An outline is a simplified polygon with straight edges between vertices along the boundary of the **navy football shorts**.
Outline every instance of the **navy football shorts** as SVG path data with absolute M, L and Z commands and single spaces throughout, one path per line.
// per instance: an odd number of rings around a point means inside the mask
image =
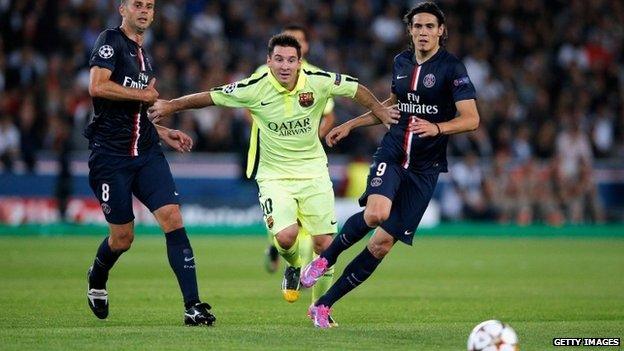
M 377 194 L 382 195 L 392 200 L 392 205 L 389 218 L 379 226 L 399 241 L 412 245 L 414 233 L 433 195 L 439 173 L 418 173 L 404 169 L 400 164 L 376 160 L 371 167 L 367 182 L 366 191 L 359 200 L 360 206 L 365 206 L 369 195 Z
M 179 204 L 178 197 L 170 169 L 160 146 L 156 146 L 135 157 L 118 156 L 92 152 L 89 159 L 89 182 L 92 189 L 99 201 L 106 219 L 110 224 L 124 224 L 134 220 L 132 201 L 133 194 L 152 212 L 165 205 L 172 204 Z

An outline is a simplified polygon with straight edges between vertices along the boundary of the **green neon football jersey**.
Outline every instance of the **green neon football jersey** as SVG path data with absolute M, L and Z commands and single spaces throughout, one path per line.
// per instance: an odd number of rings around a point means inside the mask
M 327 174 L 327 158 L 318 136 L 318 127 L 328 99 L 337 96 L 354 97 L 358 86 L 358 80 L 347 75 L 314 70 L 300 69 L 296 87 L 291 91 L 283 88 L 267 67 L 245 79 L 211 90 L 211 96 L 216 106 L 241 107 L 249 109 L 258 132 L 251 137 L 248 158 L 247 177 L 255 175 L 256 179 L 297 179 L 314 178 Z

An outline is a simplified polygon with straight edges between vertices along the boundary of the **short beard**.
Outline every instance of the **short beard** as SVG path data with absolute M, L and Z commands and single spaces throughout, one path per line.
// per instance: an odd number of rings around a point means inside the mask
M 135 25 L 134 27 L 135 31 L 139 34 L 144 34 L 147 29 L 148 28 L 142 28 L 138 26 L 140 25 Z M 148 26 L 149 28 L 149 25 Z

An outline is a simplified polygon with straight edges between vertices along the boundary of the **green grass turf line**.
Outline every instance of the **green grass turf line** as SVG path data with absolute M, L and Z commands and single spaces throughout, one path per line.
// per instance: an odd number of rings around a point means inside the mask
M 123 255 L 111 273 L 109 284 L 111 314 L 106 321 L 96 320 L 85 304 L 85 274 L 101 238 L 94 236 L 1 236 L 0 244 L 0 349 L 9 350 L 274 350 L 464 350 L 468 333 L 479 321 L 494 318 L 509 322 L 518 332 L 523 350 L 559 350 L 551 346 L 553 337 L 624 337 L 624 240 L 617 238 L 508 238 L 431 237 L 417 238 L 413 247 L 398 244 L 370 279 L 334 306 L 334 316 L 341 326 L 330 330 L 315 330 L 305 315 L 311 292 L 303 291 L 300 300 L 293 304 L 283 302 L 279 288 L 282 274 L 271 275 L 263 271 L 262 261 L 266 240 L 263 236 L 190 235 L 196 258 L 201 296 L 213 306 L 218 321 L 214 328 L 190 328 L 182 326 L 182 306 L 177 284 L 167 262 L 164 238 L 155 236 L 137 236 L 131 250 Z M 362 241 L 341 256 L 337 265 L 337 274 L 363 246 Z
M 624 223 L 593 225 L 568 225 L 560 227 L 554 227 L 537 224 L 529 226 L 503 225 L 494 223 L 460 222 L 458 223 L 443 223 L 433 228 L 426 228 L 418 229 L 417 236 L 482 236 L 487 237 L 494 236 L 517 237 L 603 237 L 624 238 Z M 41 224 L 27 224 L 16 226 L 0 225 L 0 236 L 7 235 L 25 236 L 30 235 L 83 235 L 107 233 L 106 225 L 89 224 L 53 223 L 45 225 Z M 188 226 L 187 231 L 192 234 L 211 235 L 265 235 L 263 225 L 236 226 Z M 136 225 L 135 232 L 140 235 L 163 235 L 156 225 Z

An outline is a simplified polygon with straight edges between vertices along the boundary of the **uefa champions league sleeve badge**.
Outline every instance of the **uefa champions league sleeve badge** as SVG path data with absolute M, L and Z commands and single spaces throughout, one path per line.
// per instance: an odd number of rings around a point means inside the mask
M 108 59 L 112 57 L 114 54 L 114 49 L 109 45 L 104 45 L 99 48 L 98 53 L 99 56 L 104 59 Z

